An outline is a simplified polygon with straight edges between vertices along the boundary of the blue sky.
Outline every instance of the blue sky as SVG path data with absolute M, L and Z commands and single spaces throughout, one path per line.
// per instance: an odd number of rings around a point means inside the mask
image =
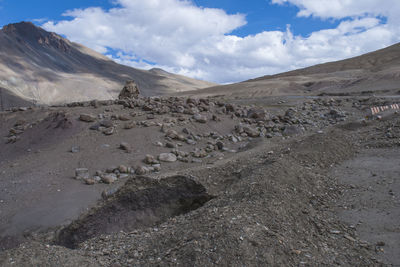
M 31 21 L 39 25 L 40 20 L 57 20 L 66 19 L 61 15 L 67 10 L 81 8 L 86 8 L 92 6 L 100 6 L 106 9 L 111 8 L 114 6 L 109 0 L 70 0 L 66 1 L 38 0 L 0 0 L 0 25 L 3 26 L 7 24 L 23 21 Z
M 400 8 L 397 0 L 370 0 L 366 1 L 348 0 L 265 0 L 242 1 L 222 0 L 85 0 L 56 1 L 41 0 L 0 0 L 0 25 L 22 21 L 31 21 L 47 30 L 56 32 L 109 56 L 120 63 L 140 68 L 160 67 L 169 71 L 201 79 L 222 83 L 235 82 L 268 74 L 272 74 L 324 62 L 342 59 L 378 49 L 400 41 Z
M 305 36 L 317 30 L 337 26 L 340 21 L 315 18 L 302 18 L 296 16 L 300 8 L 292 5 L 280 6 L 281 5 L 266 4 L 266 0 L 239 1 L 225 0 L 194 0 L 193 2 L 200 7 L 219 8 L 225 10 L 228 14 L 245 13 L 248 24 L 231 33 L 239 36 L 244 37 L 250 34 L 256 34 L 265 30 L 285 30 L 287 24 L 290 24 L 293 33 Z M 31 21 L 40 26 L 45 21 L 51 20 L 56 21 L 66 19 L 62 15 L 66 10 L 81 9 L 96 6 L 108 9 L 115 7 L 111 0 L 74 0 L 66 1 L 38 0 L 34 1 L 30 0 L 0 0 L 0 26 L 12 23 L 23 21 Z

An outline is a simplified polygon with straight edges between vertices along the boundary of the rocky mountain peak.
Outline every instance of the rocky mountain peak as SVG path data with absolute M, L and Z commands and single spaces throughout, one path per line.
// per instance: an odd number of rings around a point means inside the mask
M 19 23 L 9 24 L 3 27 L 1 31 L 11 37 L 16 38 L 21 41 L 32 44 L 38 44 L 43 47 L 54 48 L 63 52 L 68 52 L 71 48 L 69 41 L 65 39 L 57 34 L 52 32 L 48 32 L 30 22 L 21 22 Z

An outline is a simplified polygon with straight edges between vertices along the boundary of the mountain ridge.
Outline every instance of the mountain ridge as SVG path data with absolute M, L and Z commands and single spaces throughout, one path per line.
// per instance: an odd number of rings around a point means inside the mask
M 142 70 L 118 64 L 110 59 L 82 45 L 70 41 L 55 33 L 48 32 L 30 22 L 22 22 L 4 26 L 0 31 L 0 86 L 10 91 L 21 98 L 35 100 L 39 103 L 49 104 L 97 99 L 105 99 L 116 98 L 126 79 L 133 79 L 139 86 L 143 95 L 147 96 L 164 94 L 208 87 L 216 84 L 197 80 L 163 71 L 162 75 L 156 72 Z
M 399 94 L 400 90 L 400 42 L 388 47 L 361 55 L 356 57 L 338 61 L 325 63 L 273 75 L 268 75 L 232 84 L 216 86 L 195 91 L 183 93 L 186 95 L 197 96 L 214 96 L 221 95 L 232 98 L 240 97 L 253 98 L 260 98 L 269 96 L 292 95 L 350 95 L 395 94 Z

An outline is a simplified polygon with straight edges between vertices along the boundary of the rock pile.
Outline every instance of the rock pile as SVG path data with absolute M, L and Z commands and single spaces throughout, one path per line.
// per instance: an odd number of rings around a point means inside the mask
M 128 80 L 120 93 L 118 98 L 122 100 L 125 99 L 135 99 L 139 97 L 140 93 L 139 89 L 136 83 L 132 80 Z

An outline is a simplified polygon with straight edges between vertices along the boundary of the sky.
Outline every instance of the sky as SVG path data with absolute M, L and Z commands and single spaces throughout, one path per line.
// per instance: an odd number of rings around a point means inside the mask
M 348 58 L 379 49 L 400 42 L 400 0 L 254 0 L 250 1 L 220 0 L 78 0 L 61 1 L 39 0 L 0 0 L 0 26 L 21 21 L 31 21 L 47 30 L 61 34 L 72 41 L 80 43 L 108 56 L 119 63 L 142 69 L 161 68 L 168 71 L 199 79 L 220 83 L 230 83 L 282 72 L 326 62 Z

